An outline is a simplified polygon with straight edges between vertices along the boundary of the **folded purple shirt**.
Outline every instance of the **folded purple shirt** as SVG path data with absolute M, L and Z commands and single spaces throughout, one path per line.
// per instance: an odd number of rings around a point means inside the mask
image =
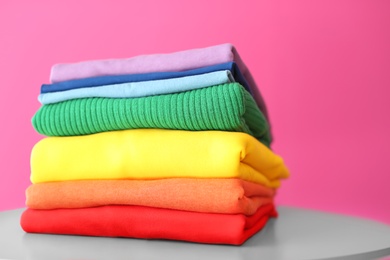
M 266 106 L 258 88 L 250 72 L 241 59 L 235 47 L 230 43 L 223 44 L 202 48 L 193 49 L 170 53 L 160 54 L 143 55 L 125 59 L 118 59 L 98 60 L 86 61 L 75 63 L 61 64 L 57 64 L 52 67 L 50 79 L 52 83 L 76 79 L 109 75 L 117 75 L 143 73 L 157 72 L 178 71 L 188 70 L 228 62 L 236 62 L 240 70 L 253 91 L 254 99 L 270 124 Z
M 124 59 L 94 60 L 68 64 L 58 64 L 53 66 L 51 72 L 51 83 L 69 80 L 96 76 L 130 74 L 154 72 L 175 71 L 180 71 L 198 68 L 231 61 L 235 61 L 237 53 L 231 44 L 224 44 L 214 46 L 163 54 L 142 55 Z M 242 63 L 236 61 L 241 69 Z

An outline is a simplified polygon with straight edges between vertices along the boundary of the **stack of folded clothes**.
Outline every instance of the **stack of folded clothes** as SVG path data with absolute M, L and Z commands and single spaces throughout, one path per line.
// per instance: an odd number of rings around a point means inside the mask
M 231 44 L 223 44 L 215 46 L 172 53 L 138 56 L 126 59 L 91 61 L 53 66 L 51 73 L 51 84 L 42 86 L 39 101 L 43 104 L 32 119 L 34 128 L 41 134 L 48 136 L 36 144 L 31 153 L 31 185 L 26 192 L 26 209 L 21 218 L 21 226 L 26 232 L 41 233 L 179 240 L 203 243 L 240 245 L 265 226 L 269 218 L 278 216 L 274 204 L 274 196 L 282 178 L 288 177 L 288 171 L 281 158 L 269 148 L 272 140 L 266 106 L 250 73 Z

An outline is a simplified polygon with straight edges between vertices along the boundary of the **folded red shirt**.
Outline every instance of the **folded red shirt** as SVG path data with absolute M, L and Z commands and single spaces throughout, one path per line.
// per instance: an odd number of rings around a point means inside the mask
M 26 232 L 94 236 L 123 237 L 150 239 L 162 239 L 179 240 L 202 243 L 219 244 L 227 244 L 240 245 L 264 227 L 270 217 L 276 217 L 277 213 L 273 204 L 268 204 L 259 208 L 256 213 L 250 216 L 246 216 L 242 214 L 224 214 L 193 212 L 140 206 L 121 206 L 113 205 L 97 207 L 73 209 L 64 209 L 42 210 L 28 209 L 21 215 L 21 226 Z

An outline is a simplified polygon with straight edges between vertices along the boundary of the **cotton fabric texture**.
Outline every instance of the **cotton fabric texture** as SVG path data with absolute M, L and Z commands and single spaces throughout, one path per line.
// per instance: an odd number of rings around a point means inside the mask
M 238 179 L 205 179 L 183 178 L 174 178 L 170 179 L 144 180 L 98 180 L 84 181 L 86 180 L 42 183 L 30 185 L 26 191 L 26 204 L 29 208 L 36 209 L 81 208 L 94 207 L 108 205 L 134 205 L 199 212 L 229 214 L 237 214 L 252 215 L 263 205 L 273 202 L 275 191 L 271 188 Z
M 35 233 L 42 233 L 97 236 L 142 238 L 153 239 L 167 239 L 187 241 L 200 243 L 241 245 L 250 237 L 263 228 L 269 218 L 278 216 L 272 204 L 268 204 L 258 209 L 256 213 L 249 217 L 242 214 L 219 214 L 183 211 L 137 206 L 106 206 L 89 208 L 73 209 L 38 210 L 28 209 L 21 215 L 21 226 L 26 232 Z
M 91 135 L 66 137 L 48 137 L 38 142 L 34 147 L 31 154 L 31 183 L 36 183 L 58 181 L 85 180 L 132 179 L 144 180 L 174 178 L 237 178 L 274 188 L 279 187 L 281 178 L 287 178 L 289 173 L 281 157 L 273 153 L 270 149 L 248 134 L 222 131 L 193 131 L 150 129 L 134 129 L 136 130 L 113 131 Z

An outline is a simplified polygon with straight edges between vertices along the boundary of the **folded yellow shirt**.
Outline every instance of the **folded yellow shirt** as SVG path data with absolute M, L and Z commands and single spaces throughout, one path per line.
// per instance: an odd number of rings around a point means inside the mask
M 114 131 L 82 136 L 60 137 L 49 137 L 42 140 L 34 146 L 31 156 L 31 182 L 36 183 L 57 181 L 80 180 L 125 179 L 152 179 L 175 178 L 238 178 L 248 181 L 262 184 L 269 187 L 279 187 L 281 178 L 287 178 L 289 173 L 281 158 L 253 137 L 244 133 L 217 131 L 193 131 L 150 129 L 137 129 L 135 130 Z

